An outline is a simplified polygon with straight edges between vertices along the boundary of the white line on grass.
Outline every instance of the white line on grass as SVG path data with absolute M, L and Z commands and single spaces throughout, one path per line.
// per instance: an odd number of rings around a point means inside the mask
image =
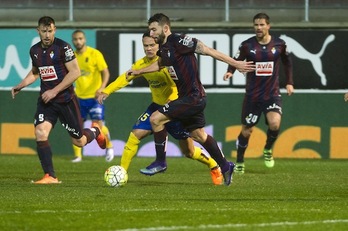
M 212 225 L 188 226 L 172 226 L 164 227 L 166 226 L 156 227 L 151 227 L 136 229 L 118 229 L 114 231 L 160 231 L 187 230 L 195 230 L 214 229 L 239 228 L 243 227 L 247 228 L 258 227 L 269 227 L 282 226 L 282 227 L 286 226 L 307 225 L 317 224 L 338 223 L 348 223 L 348 219 L 342 219 L 340 220 L 331 220 L 315 221 L 293 222 L 278 222 L 270 223 L 248 224 L 230 224 L 216 225 Z

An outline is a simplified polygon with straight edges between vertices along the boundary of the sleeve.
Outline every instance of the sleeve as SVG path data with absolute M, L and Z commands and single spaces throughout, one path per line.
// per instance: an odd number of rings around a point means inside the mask
M 282 49 L 281 58 L 284 68 L 286 79 L 287 84 L 292 85 L 294 84 L 293 79 L 293 69 L 292 60 L 289 53 L 287 49 L 287 46 L 284 40 L 282 44 Z
M 180 54 L 186 54 L 193 53 L 195 52 L 198 40 L 187 35 L 183 34 L 182 34 L 179 36 L 175 37 L 175 42 L 177 50 Z
M 75 59 L 75 54 L 71 46 L 69 45 L 71 44 L 65 43 L 64 45 L 63 43 L 61 49 L 63 50 L 64 60 L 65 64 L 67 62 L 69 62 L 74 59 Z
M 126 73 L 123 73 L 123 74 L 116 78 L 116 80 L 109 84 L 102 92 L 109 95 L 112 93 L 117 91 L 125 87 L 129 84 L 129 80 L 128 82 L 126 78 Z
M 98 50 L 96 50 L 96 54 L 97 66 L 98 70 L 101 71 L 106 70 L 104 69 L 108 68 L 108 66 L 102 53 Z

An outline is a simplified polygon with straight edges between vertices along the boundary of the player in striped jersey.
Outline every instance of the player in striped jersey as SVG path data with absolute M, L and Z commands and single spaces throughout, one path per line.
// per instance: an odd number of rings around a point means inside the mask
M 287 94 L 290 95 L 294 92 L 293 84 L 292 63 L 284 40 L 269 34 L 270 26 L 269 16 L 264 13 L 259 13 L 253 17 L 254 28 L 256 35 L 241 43 L 238 53 L 233 57 L 238 60 L 242 60 L 253 61 L 256 65 L 256 70 L 246 74 L 246 91 L 243 103 L 241 117 L 242 129 L 237 139 L 237 158 L 235 172 L 243 174 L 245 170 L 244 159 L 244 155 L 254 126 L 258 123 L 262 113 L 265 115 L 266 123 L 268 126 L 266 143 L 264 147 L 263 153 L 265 165 L 270 168 L 274 166 L 274 161 L 272 151 L 272 147 L 278 136 L 280 127 L 282 111 L 282 101 L 279 88 L 279 73 L 281 61 L 283 64 L 286 77 L 286 86 Z M 224 76 L 225 80 L 230 79 L 236 69 L 230 65 L 227 72 Z
M 167 132 L 165 128 L 165 124 L 174 120 L 179 120 L 190 133 L 190 137 L 202 145 L 209 153 L 212 158 L 219 164 L 224 178 L 224 182 L 226 186 L 231 185 L 234 163 L 227 161 L 225 157 L 214 138 L 206 133 L 204 128 L 205 124 L 205 118 L 204 111 L 206 104 L 206 94 L 200 79 L 196 54 L 208 55 L 216 59 L 235 66 L 242 71 L 250 71 L 254 70 L 254 65 L 250 63 L 242 61 L 237 61 L 227 55 L 207 46 L 197 39 L 183 34 L 175 34 L 171 32 L 171 27 L 169 18 L 165 15 L 161 13 L 157 13 L 148 20 L 150 34 L 160 46 L 158 54 L 160 57 L 159 61 L 154 63 L 150 66 L 139 70 L 131 69 L 127 72 L 127 75 L 137 75 L 155 71 L 165 68 L 168 70 L 178 89 L 178 99 L 167 103 L 152 114 L 150 119 L 154 134 L 157 155 L 162 155 L 161 153 L 165 151 L 164 147 L 161 145 L 166 138 Z
M 177 99 L 178 93 L 176 86 L 166 69 L 162 69 L 161 71 L 149 73 L 137 76 L 128 76 L 124 73 L 102 91 L 102 95 L 98 99 L 101 103 L 112 93 L 128 85 L 131 80 L 135 78 L 143 77 L 148 81 L 152 96 L 152 102 L 143 114 L 138 119 L 134 125 L 123 151 L 121 159 L 121 166 L 128 170 L 130 164 L 132 159 L 136 154 L 140 140 L 152 134 L 152 128 L 150 122 L 150 117 L 152 113 L 170 101 Z M 209 167 L 213 183 L 216 185 L 221 185 L 223 180 L 220 169 L 216 162 L 204 152 L 201 148 L 194 146 L 193 141 L 188 135 L 188 133 L 183 127 L 180 122 L 177 121 L 166 124 L 166 129 L 175 139 L 179 140 L 179 143 L 181 150 L 185 156 L 201 162 Z M 149 33 L 144 33 L 142 40 L 144 51 L 146 56 L 136 61 L 133 65 L 133 69 L 138 69 L 145 68 L 158 60 L 156 53 L 158 50 L 158 44 L 155 43 L 154 39 L 150 37 Z M 157 155 L 153 166 L 149 168 L 141 169 L 140 172 L 146 175 L 153 175 L 159 172 L 164 172 L 167 168 L 165 151 L 161 156 Z M 165 148 L 168 136 L 163 143 Z
M 109 131 L 105 124 L 105 107 L 97 102 L 97 97 L 106 86 L 108 83 L 110 74 L 107 64 L 102 53 L 96 49 L 86 45 L 86 40 L 85 33 L 81 30 L 75 30 L 72 35 L 72 39 L 75 50 L 74 52 L 81 71 L 81 75 L 75 82 L 75 91 L 79 101 L 82 119 L 86 121 L 88 117 L 92 120 L 92 127 L 96 122 L 101 128 L 106 140 L 106 147 L 105 158 L 108 163 L 114 158 L 114 152 L 112 143 L 110 140 L 110 136 Z M 75 163 L 82 161 L 82 149 L 74 144 L 73 146 L 74 154 L 75 158 L 71 161 Z
M 76 95 L 74 91 L 73 82 L 80 76 L 80 70 L 72 48 L 67 42 L 55 37 L 56 28 L 54 19 L 48 16 L 43 16 L 38 21 L 38 25 L 37 30 L 41 40 L 30 48 L 30 55 L 32 62 L 32 67 L 24 79 L 16 86 L 12 88 L 11 92 L 13 98 L 24 88 L 40 78 L 40 94 L 37 101 L 37 107 L 34 119 L 35 132 L 38 156 L 45 175 L 42 179 L 34 182 L 36 184 L 55 184 L 60 182 L 56 176 L 53 165 L 52 152 L 48 139 L 50 133 L 59 118 L 64 127 L 72 138 L 74 144 L 80 147 L 82 147 L 89 143 L 95 138 L 99 146 L 104 150 L 106 145 L 104 134 L 103 136 L 98 125 L 87 129 L 83 129 L 79 106 Z

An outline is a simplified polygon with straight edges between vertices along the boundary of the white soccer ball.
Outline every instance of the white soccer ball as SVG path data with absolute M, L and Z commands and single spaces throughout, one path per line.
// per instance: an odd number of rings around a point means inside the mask
M 118 165 L 115 165 L 110 167 L 105 171 L 104 175 L 104 179 L 106 183 L 110 186 L 114 187 L 118 187 L 123 186 L 127 183 L 128 179 L 128 175 L 126 170 L 122 167 Z

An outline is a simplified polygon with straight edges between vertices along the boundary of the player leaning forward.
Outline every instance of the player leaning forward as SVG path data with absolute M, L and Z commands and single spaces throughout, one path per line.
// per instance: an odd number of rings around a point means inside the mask
M 274 166 L 274 161 L 272 153 L 272 147 L 278 136 L 280 127 L 282 111 L 282 101 L 279 88 L 279 77 L 280 63 L 282 62 L 284 67 L 286 78 L 286 89 L 288 95 L 292 95 L 294 90 L 293 85 L 293 81 L 292 62 L 287 49 L 285 41 L 275 36 L 269 34 L 270 27 L 269 16 L 264 13 L 258 13 L 253 19 L 255 34 L 256 35 L 242 42 L 237 53 L 234 58 L 237 60 L 242 60 L 253 61 L 256 65 L 256 70 L 246 74 L 246 91 L 243 103 L 241 118 L 242 128 L 237 140 L 237 158 L 235 172 L 243 174 L 245 169 L 244 162 L 244 156 L 253 128 L 258 122 L 262 113 L 265 115 L 268 127 L 266 145 L 265 143 L 263 154 L 266 166 L 270 168 Z M 229 66 L 224 78 L 226 80 L 232 77 L 232 73 L 236 70 L 233 66 Z
M 72 48 L 67 42 L 55 37 L 56 28 L 54 19 L 47 16 L 39 18 L 37 30 L 40 37 L 40 42 L 32 46 L 30 50 L 30 56 L 32 60 L 32 68 L 23 80 L 16 86 L 11 91 L 13 99 L 20 90 L 31 84 L 40 77 L 40 94 L 38 98 L 34 122 L 38 156 L 40 160 L 42 168 L 45 174 L 43 178 L 35 182 L 37 184 L 47 184 L 60 183 L 55 174 L 52 158 L 52 151 L 48 139 L 50 133 L 58 118 L 71 137 L 74 145 L 82 147 L 93 140 L 96 139 L 99 146 L 104 149 L 106 145 L 105 136 L 101 133 L 98 125 L 95 127 L 84 129 L 80 113 L 79 106 L 74 90 L 73 83 L 80 75 L 80 70 Z
M 164 125 L 173 120 L 179 120 L 189 132 L 191 138 L 202 145 L 208 151 L 210 155 L 218 164 L 224 177 L 224 181 L 225 185 L 231 185 L 234 163 L 227 161 L 214 138 L 206 133 L 204 128 L 205 124 L 205 118 L 204 111 L 206 104 L 206 94 L 200 79 L 197 60 L 195 53 L 203 55 L 207 55 L 224 62 L 236 66 L 239 71 L 250 71 L 254 70 L 254 65 L 243 61 L 237 61 L 226 55 L 214 49 L 207 46 L 197 39 L 185 35 L 175 34 L 171 32 L 171 27 L 169 18 L 163 14 L 159 13 L 154 15 L 149 19 L 148 23 L 150 34 L 160 46 L 158 54 L 159 58 L 158 62 L 154 62 L 151 66 L 138 70 L 131 69 L 126 73 L 130 75 L 137 75 L 149 72 L 157 71 L 163 68 L 167 68 L 178 89 L 178 99 L 172 101 L 156 111 L 151 115 L 150 120 L 153 131 L 156 148 L 156 155 L 163 155 L 165 148 L 163 144 L 167 138 L 167 132 Z

